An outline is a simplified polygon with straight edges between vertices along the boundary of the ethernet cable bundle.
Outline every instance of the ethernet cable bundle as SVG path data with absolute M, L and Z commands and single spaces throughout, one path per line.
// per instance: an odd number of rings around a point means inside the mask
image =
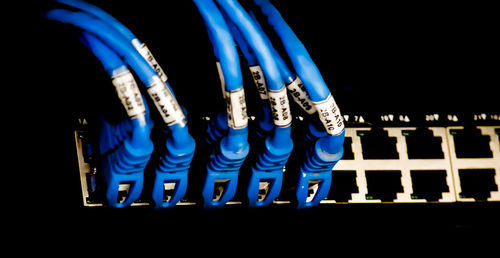
M 189 132 L 185 112 L 177 100 L 167 80 L 166 74 L 145 44 L 138 40 L 133 33 L 117 20 L 100 8 L 79 0 L 57 0 L 67 8 L 50 10 L 46 15 L 48 19 L 70 24 L 81 30 L 81 40 L 100 61 L 109 75 L 128 117 L 119 123 L 113 123 L 102 119 L 99 140 L 99 151 L 103 178 L 106 184 L 106 198 L 110 207 L 121 207 L 128 206 L 138 199 L 142 192 L 146 167 L 154 163 L 154 183 L 150 195 L 157 208 L 172 208 L 184 197 L 188 187 L 189 173 L 204 173 L 201 192 L 203 207 L 208 209 L 221 208 L 234 197 L 237 188 L 245 189 L 249 207 L 261 207 L 271 205 L 280 194 L 283 182 L 283 174 L 294 147 L 294 142 L 291 135 L 293 116 L 289 101 L 289 96 L 301 107 L 308 117 L 308 132 L 301 138 L 307 143 L 295 191 L 297 208 L 313 207 L 327 196 L 331 183 L 332 169 L 343 154 L 344 126 L 339 109 L 321 75 L 302 44 L 274 6 L 267 0 L 253 0 L 256 12 L 248 11 L 235 0 L 193 0 L 204 22 L 208 36 L 213 47 L 226 108 L 218 113 L 207 127 L 204 145 L 209 146 L 209 157 L 202 171 L 190 171 L 196 144 Z M 256 133 L 258 139 L 249 144 L 248 118 L 245 92 L 257 91 L 262 105 Z M 258 16 L 264 19 L 278 37 L 287 56 L 280 55 L 259 23 Z M 243 54 L 256 87 L 244 87 L 243 79 L 238 50 Z M 248 185 L 239 185 L 239 173 L 246 160 L 249 164 L 250 172 Z M 162 142 L 151 141 L 152 128 L 159 128 L 166 140 Z M 125 183 L 129 187 L 127 199 L 120 201 L 118 194 Z M 214 189 L 218 183 L 224 183 L 223 193 L 215 197 Z M 165 187 L 169 184 L 174 186 L 173 194 L 165 198 Z M 317 190 L 312 198 L 307 195 L 312 183 L 317 184 Z M 154 121 L 150 117 L 150 112 L 158 112 L 163 121 Z M 164 151 L 153 161 L 155 147 L 160 145 Z M 248 160 L 251 143 L 256 148 L 252 150 L 255 158 Z M 154 103 L 154 108 L 148 107 L 148 103 Z M 136 76 L 143 84 L 135 82 Z M 291 61 L 292 67 L 287 64 L 287 59 Z

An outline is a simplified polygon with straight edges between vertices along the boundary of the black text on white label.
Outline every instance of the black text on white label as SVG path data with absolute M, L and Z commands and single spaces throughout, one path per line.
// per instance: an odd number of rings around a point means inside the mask
M 309 114 L 313 114 L 316 110 L 313 103 L 310 98 L 309 94 L 307 92 L 303 83 L 299 77 L 296 77 L 296 78 L 293 82 L 288 85 L 287 86 L 288 90 L 290 94 L 294 100 L 303 110 Z
M 156 72 L 159 77 L 160 77 L 162 81 L 166 82 L 167 81 L 167 77 L 165 73 L 148 48 L 145 43 L 140 44 L 136 41 L 138 40 L 133 40 L 132 43 L 137 50 L 141 55 Z
M 331 135 L 339 135 L 344 129 L 344 125 L 343 118 L 340 113 L 339 109 L 331 94 L 330 94 L 326 100 L 319 102 L 314 102 L 315 107 L 318 112 L 319 117 L 323 124 L 327 132 Z
M 261 68 L 259 65 L 255 65 L 257 66 L 250 66 L 249 69 L 250 71 L 255 84 L 260 97 L 263 100 L 268 99 L 267 88 L 265 77 Z
M 158 77 L 153 77 L 155 78 L 154 83 L 150 85 L 148 89 L 148 93 L 155 104 L 163 119 L 166 124 L 170 126 L 177 123 L 185 123 L 185 118 L 184 114 L 177 101 L 165 83 Z
M 232 92 L 226 92 L 226 98 L 225 96 L 227 108 L 228 124 L 231 128 L 238 129 L 242 128 L 247 127 L 248 123 L 247 109 L 246 104 L 244 92 L 243 87 L 237 90 Z
M 291 115 L 289 103 L 285 86 L 281 90 L 277 91 L 268 90 L 268 95 L 272 113 L 273 118 L 275 126 L 285 127 L 290 125 L 292 121 L 292 117 Z
M 122 105 L 124 106 L 129 117 L 132 118 L 145 114 L 145 108 L 143 100 L 140 92 L 136 82 L 132 74 L 127 69 L 127 71 L 120 73 L 116 75 L 112 78 L 112 83 L 115 87 L 118 96 L 121 101 Z

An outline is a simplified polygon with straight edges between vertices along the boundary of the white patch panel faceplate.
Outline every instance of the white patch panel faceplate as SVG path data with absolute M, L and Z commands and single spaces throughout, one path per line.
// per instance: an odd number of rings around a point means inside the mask
M 500 127 L 488 126 L 478 126 L 482 134 L 490 136 L 490 148 L 493 153 L 493 158 L 486 158 L 460 159 L 456 157 L 453 139 L 453 137 L 450 133 L 450 129 L 463 129 L 463 127 L 428 127 L 433 133 L 434 137 L 438 137 L 442 138 L 441 147 L 445 157 L 441 159 L 409 159 L 405 137 L 402 131 L 415 130 L 415 127 L 390 127 L 384 128 L 388 133 L 388 137 L 395 137 L 397 140 L 396 147 L 400 159 L 363 159 L 363 151 L 361 141 L 361 137 L 357 135 L 357 131 L 367 131 L 371 128 L 346 128 L 346 137 L 351 137 L 352 141 L 352 150 L 354 154 L 354 160 L 340 160 L 333 170 L 334 171 L 355 171 L 356 175 L 356 181 L 358 189 L 358 193 L 353 193 L 348 203 L 379 203 L 383 201 L 377 199 L 369 198 L 366 171 L 386 171 L 388 170 L 401 172 L 401 184 L 404 191 L 396 193 L 396 198 L 392 201 L 395 203 L 416 203 L 427 202 L 427 200 L 418 198 L 418 196 L 413 195 L 413 184 L 411 175 L 411 171 L 415 170 L 432 172 L 435 171 L 446 171 L 446 184 L 449 190 L 442 193 L 442 197 L 436 202 L 445 203 L 460 201 L 476 201 L 472 198 L 464 198 L 460 196 L 460 178 L 458 172 L 459 169 L 493 169 L 496 171 L 495 176 L 495 182 L 498 188 L 500 184 L 500 151 L 498 141 L 498 135 L 494 131 Z M 500 201 L 500 192 L 497 190 L 491 192 L 491 196 L 486 201 Z M 325 204 L 336 203 L 336 201 L 327 198 L 321 202 Z

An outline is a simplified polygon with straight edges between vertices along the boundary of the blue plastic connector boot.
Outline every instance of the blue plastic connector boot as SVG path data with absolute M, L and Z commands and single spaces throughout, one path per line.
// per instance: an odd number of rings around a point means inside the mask
M 215 209 L 222 208 L 227 202 L 233 198 L 236 191 L 238 176 L 238 171 L 236 171 L 228 172 L 230 171 L 220 172 L 217 170 L 213 170 L 207 167 L 207 174 L 202 192 L 204 200 L 204 207 L 208 209 Z M 225 183 L 224 188 L 219 196 L 214 197 L 214 192 L 216 183 Z
M 276 127 L 273 135 L 265 138 L 265 149 L 259 156 L 257 163 L 252 168 L 252 173 L 247 191 L 247 195 L 249 202 L 249 207 L 261 207 L 266 206 L 273 202 L 273 200 L 277 198 L 281 190 L 283 178 L 283 170 L 290 155 L 293 148 L 293 142 L 290 136 L 291 127 Z M 261 183 L 267 184 L 265 194 L 261 194 Z
M 179 125 L 174 125 L 170 127 L 171 135 L 167 140 L 166 145 L 167 152 L 161 157 L 160 163 L 155 173 L 155 179 L 153 187 L 153 192 L 152 196 L 157 208 L 170 208 L 175 206 L 185 195 L 187 186 L 189 169 L 195 150 L 195 142 L 191 135 L 188 134 L 187 130 L 180 130 Z M 174 184 L 173 194 L 170 196 L 165 196 L 165 186 L 169 186 L 169 184 Z
M 207 173 L 202 192 L 204 200 L 204 207 L 209 209 L 220 208 L 225 205 L 225 203 L 233 198 L 236 191 L 238 176 L 238 172 L 249 152 L 249 145 L 247 141 L 248 133 L 248 128 L 238 129 L 229 128 L 228 135 L 222 139 L 215 149 L 207 166 Z M 214 197 L 215 184 L 225 183 L 220 195 Z
M 311 143 L 322 137 L 327 137 L 329 134 L 326 132 L 322 123 L 319 119 L 318 117 L 314 116 L 315 117 L 311 117 L 311 119 L 308 124 L 308 128 L 307 132 L 305 136 L 305 140 L 309 143 Z
M 154 201 L 157 208 L 171 208 L 175 206 L 184 196 L 186 192 L 188 180 L 188 169 L 182 170 L 175 172 L 163 172 L 162 173 L 160 169 L 156 170 L 155 181 L 154 181 L 152 197 Z M 174 186 L 173 192 L 171 196 L 165 196 L 165 186 L 167 186 L 172 183 Z
M 120 146 L 111 152 L 106 154 L 102 158 L 102 166 L 104 179 L 107 185 L 106 194 L 109 207 L 124 207 L 129 205 L 135 201 L 140 195 L 142 191 L 144 170 L 150 158 L 153 148 L 153 144 L 149 137 L 151 130 L 150 125 L 140 126 L 135 119 L 130 122 L 134 125 L 129 135 Z M 124 200 L 118 200 L 120 191 L 128 190 L 128 194 Z M 106 141 L 102 137 L 100 141 Z M 122 186 L 129 189 L 121 189 Z M 105 127 L 104 130 L 110 129 Z
M 299 179 L 296 192 L 297 202 L 298 200 L 297 209 L 306 208 L 318 205 L 328 194 L 331 184 L 332 170 L 335 165 L 341 158 L 343 154 L 343 146 L 345 131 L 343 131 L 339 136 L 325 136 L 315 141 L 313 146 L 307 151 L 307 158 L 304 164 L 301 166 Z M 309 187 L 310 183 L 315 183 L 318 187 L 313 197 L 309 199 Z
M 297 188 L 296 195 L 298 201 L 297 206 L 298 209 L 313 207 L 319 204 L 327 195 L 329 191 L 331 185 L 332 175 L 331 171 L 329 172 L 320 172 L 316 173 L 306 172 L 302 169 L 301 170 Z M 308 200 L 309 190 L 309 182 L 318 182 L 318 188 L 312 200 Z
M 267 206 L 273 202 L 279 195 L 281 191 L 282 184 L 283 178 L 283 170 L 264 171 L 252 168 L 252 173 L 250 178 L 250 182 L 247 190 L 247 194 L 249 202 L 248 207 L 263 207 Z M 264 194 L 261 194 L 261 183 L 267 184 Z
M 215 119 L 210 122 L 207 130 L 207 134 L 208 136 L 206 140 L 209 145 L 212 145 L 220 141 L 225 134 L 227 134 L 227 132 L 229 128 L 227 124 L 227 115 L 226 110 L 222 112 L 218 113 Z

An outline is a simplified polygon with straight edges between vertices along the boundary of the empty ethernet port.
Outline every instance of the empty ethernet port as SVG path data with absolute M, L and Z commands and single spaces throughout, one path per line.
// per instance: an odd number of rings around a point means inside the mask
M 354 154 L 352 150 L 352 137 L 345 137 L 344 141 L 343 150 L 343 154 L 342 159 L 347 160 L 353 160 L 354 158 Z
M 399 159 L 399 155 L 397 151 L 396 144 L 397 140 L 396 137 L 389 137 L 387 131 L 381 128 L 373 128 L 368 131 L 361 130 L 356 132 L 361 139 L 363 159 Z
M 337 202 L 347 202 L 352 199 L 352 193 L 359 193 L 358 187 L 356 181 L 356 171 L 352 170 L 351 171 L 345 170 L 334 170 L 332 173 L 332 181 L 330 191 L 328 195 L 328 199 L 334 200 Z
M 492 152 L 489 145 L 490 140 L 490 136 L 486 135 L 482 135 L 481 131 L 477 128 L 467 127 L 462 130 L 456 129 L 451 129 L 450 132 L 454 139 L 455 151 L 457 158 L 492 158 Z
M 430 202 L 435 202 L 442 198 L 442 194 L 445 192 L 449 192 L 449 187 L 447 184 L 446 179 L 447 175 L 446 170 L 411 170 L 410 172 L 412 183 L 413 192 L 411 195 L 411 199 L 424 199 Z
M 498 187 L 495 181 L 495 169 L 460 169 L 458 170 L 460 181 L 461 191 L 458 195 L 462 198 L 472 198 L 478 201 L 483 201 L 488 199 L 491 195 L 491 191 L 498 191 Z
M 442 150 L 442 138 L 434 136 L 432 130 L 425 128 L 418 128 L 415 130 L 403 130 L 402 133 L 405 137 L 407 146 L 407 153 L 409 159 L 444 159 L 444 154 Z
M 383 202 L 390 202 L 394 201 L 397 197 L 397 193 L 401 193 L 404 191 L 403 187 L 401 183 L 401 171 L 397 170 L 366 170 L 365 173 L 367 184 L 368 193 L 366 195 L 367 200 L 379 199 Z

